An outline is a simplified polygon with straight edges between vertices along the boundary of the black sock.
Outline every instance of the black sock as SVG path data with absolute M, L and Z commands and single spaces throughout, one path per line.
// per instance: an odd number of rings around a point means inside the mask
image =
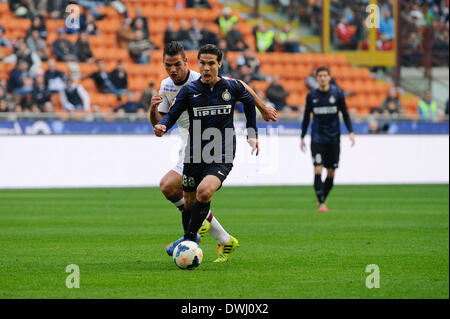
M 318 201 L 322 204 L 325 201 L 323 187 L 323 183 L 321 179 L 321 174 L 315 174 L 314 185 L 315 190 Z
M 199 230 L 209 211 L 211 202 L 205 203 L 203 203 L 196 201 L 192 207 L 191 208 L 191 218 L 184 237 L 187 239 L 194 241 L 196 240 L 198 230 Z
M 185 209 L 182 210 L 182 220 L 183 228 L 184 232 L 186 232 L 188 228 L 189 223 L 191 219 L 191 210 L 189 210 L 185 208 Z
M 333 186 L 334 179 L 333 177 L 329 177 L 327 176 L 324 183 L 324 199 L 326 200 L 327 197 L 331 190 Z

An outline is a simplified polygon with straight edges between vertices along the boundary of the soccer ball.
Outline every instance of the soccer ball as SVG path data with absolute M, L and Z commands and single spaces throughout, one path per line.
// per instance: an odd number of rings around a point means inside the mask
M 177 266 L 181 269 L 194 269 L 200 265 L 202 261 L 203 255 L 202 250 L 198 244 L 193 241 L 184 241 L 179 244 L 175 247 L 173 254 L 174 261 Z

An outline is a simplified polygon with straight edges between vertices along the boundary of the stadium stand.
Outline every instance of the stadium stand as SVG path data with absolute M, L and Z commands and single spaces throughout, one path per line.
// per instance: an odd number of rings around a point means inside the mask
M 108 72 L 112 71 L 119 61 L 123 61 L 128 75 L 128 90 L 142 92 L 150 82 L 159 83 L 166 75 L 162 62 L 162 49 L 164 45 L 164 34 L 168 21 L 173 21 L 177 30 L 181 21 L 197 19 L 201 29 L 204 23 L 208 23 L 213 32 L 220 34 L 219 27 L 215 22 L 224 7 L 215 0 L 209 0 L 210 8 L 179 8 L 180 1 L 170 0 L 124 0 L 129 18 L 133 20 L 137 7 L 142 8 L 142 13 L 149 21 L 150 41 L 158 48 L 152 51 L 149 64 L 134 64 L 127 50 L 119 47 L 116 33 L 125 17 L 111 6 L 99 6 L 97 11 L 106 18 L 96 21 L 98 35 L 89 35 L 89 43 L 94 57 L 105 61 Z M 353 112 L 362 115 L 369 114 L 371 109 L 380 106 L 386 97 L 393 84 L 379 82 L 371 76 L 369 68 L 356 68 L 342 55 L 337 54 L 293 53 L 285 53 L 277 49 L 272 53 L 257 53 L 256 57 L 260 60 L 262 73 L 266 75 L 275 75 L 279 77 L 283 86 L 290 92 L 287 102 L 290 106 L 303 106 L 308 90 L 304 84 L 306 78 L 314 68 L 323 65 L 329 66 L 335 79 L 340 87 L 353 93 L 347 100 L 349 109 Z M 114 94 L 99 94 L 92 79 L 83 78 L 97 70 L 96 64 L 90 63 L 73 63 L 57 62 L 57 69 L 69 75 L 78 74 L 82 78 L 81 83 L 91 96 L 91 104 L 99 106 L 102 113 L 109 113 L 125 101 L 119 101 Z M 5 35 L 13 44 L 26 34 L 31 25 L 31 19 L 15 17 L 6 3 L 0 3 L 0 21 L 5 30 Z M 50 47 L 57 36 L 58 30 L 65 27 L 65 20 L 46 19 L 46 26 L 48 30 L 47 43 Z M 238 23 L 240 32 L 251 49 L 255 50 L 255 41 L 251 25 L 241 18 Z M 419 98 L 410 94 L 400 97 L 406 115 L 416 115 Z M 0 79 L 7 79 L 10 72 L 15 64 L 0 62 Z M 198 71 L 196 51 L 187 51 L 190 68 Z M 264 92 L 269 85 L 267 81 L 254 81 L 250 84 L 259 92 Z M 13 54 L 13 48 L 0 46 L 0 60 Z M 235 68 L 237 57 L 243 53 L 228 51 L 228 59 Z M 57 113 L 62 114 L 60 99 L 55 95 L 51 97 Z M 78 35 L 68 33 L 67 38 L 75 44 Z M 47 62 L 42 62 L 39 73 L 47 70 Z M 239 17 L 239 12 L 231 13 Z M 126 99 L 125 94 L 121 99 Z

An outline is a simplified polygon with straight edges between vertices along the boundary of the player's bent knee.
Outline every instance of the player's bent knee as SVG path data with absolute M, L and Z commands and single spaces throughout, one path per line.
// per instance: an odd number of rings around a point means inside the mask
M 171 182 L 166 179 L 162 179 L 160 182 L 160 187 L 161 191 L 167 198 L 173 196 L 176 191 L 177 191 L 176 187 L 170 183 Z
M 211 187 L 199 187 L 199 189 L 197 191 L 197 200 L 203 203 L 207 203 L 207 202 L 211 201 L 213 195 L 215 190 Z

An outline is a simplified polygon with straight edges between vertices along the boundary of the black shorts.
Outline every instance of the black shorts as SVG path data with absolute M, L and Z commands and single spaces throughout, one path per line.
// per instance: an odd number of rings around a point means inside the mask
M 323 166 L 328 169 L 334 169 L 338 168 L 340 153 L 340 144 L 327 144 L 311 143 L 311 149 L 313 162 L 314 166 Z
M 183 191 L 191 193 L 196 191 L 198 186 L 201 182 L 206 176 L 211 175 L 216 176 L 223 183 L 226 178 L 231 171 L 233 166 L 233 163 L 213 163 L 209 164 L 197 163 L 194 164 L 190 163 L 185 163 L 183 171 L 182 184 Z

